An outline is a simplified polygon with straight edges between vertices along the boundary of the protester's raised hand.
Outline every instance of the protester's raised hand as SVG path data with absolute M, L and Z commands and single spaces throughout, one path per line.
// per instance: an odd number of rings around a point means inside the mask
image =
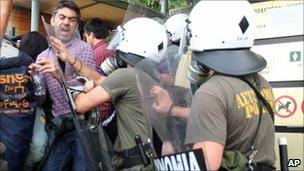
M 66 48 L 64 44 L 58 39 L 53 37 L 50 37 L 50 40 L 52 45 L 57 51 L 58 52 L 57 57 L 61 60 L 65 62 L 67 62 L 72 63 L 74 59 L 75 60 Z
M 54 61 L 48 58 L 39 58 L 36 62 L 37 65 L 39 66 L 38 71 L 39 72 L 43 74 L 48 73 L 50 73 L 55 79 L 60 80 L 59 71 L 57 67 L 56 66 Z
M 34 75 L 39 69 L 40 65 L 36 63 L 31 63 L 28 67 L 28 73 L 32 75 Z

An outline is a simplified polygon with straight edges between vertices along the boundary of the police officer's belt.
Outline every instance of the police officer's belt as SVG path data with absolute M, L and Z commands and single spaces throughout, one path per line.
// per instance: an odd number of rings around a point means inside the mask
M 134 166 L 143 165 L 142 159 L 138 148 L 136 145 L 135 147 L 128 149 L 122 151 L 122 155 L 124 160 L 124 168 L 130 168 Z M 149 143 L 143 145 L 144 149 L 144 151 L 147 151 L 151 149 L 149 148 L 151 148 Z
M 276 168 L 267 164 L 259 163 L 252 163 L 253 171 L 275 171 L 276 169 Z M 221 167 L 220 167 L 219 171 L 230 171 L 225 168 Z M 249 171 L 251 170 L 247 167 L 242 171 Z
M 254 169 L 254 171 L 274 171 L 275 169 L 275 168 L 269 165 L 261 163 L 253 163 L 252 165 Z

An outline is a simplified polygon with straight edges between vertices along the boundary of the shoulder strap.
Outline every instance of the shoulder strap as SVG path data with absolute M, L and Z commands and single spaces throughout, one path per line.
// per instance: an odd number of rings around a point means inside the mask
M 261 100 L 263 104 L 264 104 L 268 111 L 271 116 L 271 117 L 274 122 L 274 113 L 270 105 L 260 92 L 261 88 L 261 85 L 259 76 L 256 74 L 254 75 L 255 81 L 256 86 L 255 86 L 247 79 L 243 77 L 241 77 L 241 81 L 242 80 L 245 82 L 253 89 L 257 96 L 259 100 Z
M 254 74 L 254 81 L 255 85 L 252 83 L 247 79 L 245 77 L 241 77 L 240 79 L 247 83 L 254 91 L 256 94 L 258 99 L 259 109 L 260 112 L 258 126 L 256 131 L 254 137 L 252 144 L 252 147 L 255 147 L 256 145 L 256 137 L 257 137 L 260 126 L 262 113 L 262 106 L 261 102 L 265 105 L 268 111 L 271 116 L 272 120 L 274 121 L 273 115 L 273 111 L 270 105 L 260 92 L 262 87 L 261 88 L 261 84 L 259 76 L 256 74 Z

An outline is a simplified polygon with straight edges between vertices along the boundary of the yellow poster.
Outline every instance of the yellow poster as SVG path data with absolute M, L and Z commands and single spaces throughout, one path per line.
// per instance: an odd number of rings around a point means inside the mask
M 299 35 L 303 35 L 303 1 L 293 0 L 287 1 L 270 1 L 252 4 L 254 8 L 255 12 L 256 26 L 256 39 L 279 37 Z

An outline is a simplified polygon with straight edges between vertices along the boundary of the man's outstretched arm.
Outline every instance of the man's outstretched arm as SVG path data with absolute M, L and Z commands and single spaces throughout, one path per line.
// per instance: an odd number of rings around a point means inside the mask
M 1 0 L 0 8 L 1 6 L 0 14 L 1 12 L 0 19 L 0 23 L 1 33 L 0 33 L 2 37 L 4 35 L 7 27 L 10 15 L 12 10 L 12 6 L 13 0 Z

